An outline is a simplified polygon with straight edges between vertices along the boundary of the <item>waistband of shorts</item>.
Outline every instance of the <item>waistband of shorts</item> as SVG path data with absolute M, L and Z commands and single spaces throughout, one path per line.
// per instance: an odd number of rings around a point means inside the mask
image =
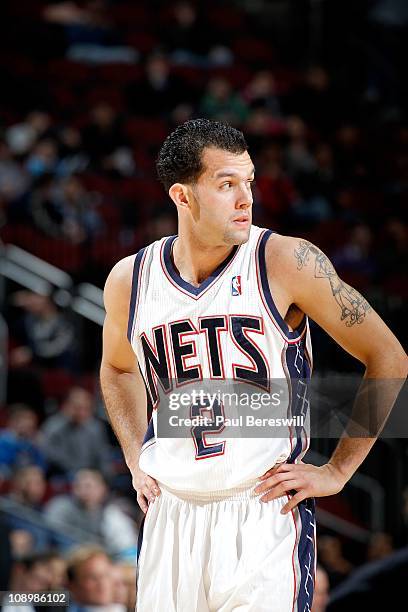
M 161 490 L 165 496 L 174 497 L 180 500 L 202 503 L 207 503 L 223 501 L 239 501 L 259 498 L 261 494 L 256 494 L 254 491 L 255 486 L 258 484 L 259 480 L 254 480 L 239 487 L 227 489 L 208 491 L 187 491 L 171 489 L 160 482 L 158 483 Z

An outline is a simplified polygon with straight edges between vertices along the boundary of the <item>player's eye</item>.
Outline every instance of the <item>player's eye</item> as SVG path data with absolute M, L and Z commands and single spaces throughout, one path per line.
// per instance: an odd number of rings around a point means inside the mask
M 229 181 L 227 182 L 226 182 L 221 185 L 221 189 L 225 189 L 223 190 L 229 189 L 232 185 L 233 184 Z

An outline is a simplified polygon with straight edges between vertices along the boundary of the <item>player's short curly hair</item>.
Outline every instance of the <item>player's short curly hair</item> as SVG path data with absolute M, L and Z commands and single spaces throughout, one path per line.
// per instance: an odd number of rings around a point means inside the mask
M 227 124 L 202 118 L 190 120 L 177 127 L 165 140 L 159 152 L 156 162 L 157 175 L 167 192 L 174 183 L 190 183 L 195 182 L 203 171 L 202 158 L 202 153 L 205 147 L 212 147 L 238 154 L 242 153 L 248 149 L 243 133 Z

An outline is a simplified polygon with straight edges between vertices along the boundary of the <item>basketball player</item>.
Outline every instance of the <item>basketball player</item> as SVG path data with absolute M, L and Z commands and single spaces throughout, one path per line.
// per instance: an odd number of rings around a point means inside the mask
M 405 377 L 404 353 L 396 338 L 358 292 L 339 279 L 327 257 L 315 246 L 302 239 L 284 236 L 252 225 L 252 190 L 254 167 L 242 133 L 229 126 L 199 118 L 179 126 L 164 142 L 157 160 L 158 175 L 178 211 L 178 235 L 162 238 L 114 266 L 105 287 L 106 314 L 101 380 L 107 409 L 133 478 L 138 501 L 146 516 L 139 562 L 137 611 L 142 612 L 228 612 L 234 610 L 265 612 L 310 611 L 312 603 L 315 558 L 314 543 L 314 497 L 331 495 L 340 491 L 370 451 L 374 438 L 342 438 L 328 464 L 318 467 L 301 462 L 308 444 L 303 431 L 289 431 L 285 438 L 222 439 L 222 428 L 208 427 L 205 435 L 192 428 L 190 439 L 170 439 L 157 436 L 157 421 L 161 398 L 188 382 L 231 379 L 247 384 L 274 379 L 308 378 L 311 368 L 311 350 L 307 315 L 321 325 L 342 347 L 366 365 L 366 377 Z M 146 387 L 153 405 L 153 413 L 146 434 Z M 199 413 L 202 405 L 191 407 Z

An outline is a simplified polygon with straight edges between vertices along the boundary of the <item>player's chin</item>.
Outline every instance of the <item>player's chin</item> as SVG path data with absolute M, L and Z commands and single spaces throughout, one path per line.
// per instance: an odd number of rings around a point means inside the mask
M 244 244 L 248 241 L 250 232 L 251 224 L 248 222 L 247 224 L 243 224 L 242 227 L 232 227 L 228 233 L 229 243 L 236 245 Z M 237 224 L 233 222 L 234 225 L 238 225 Z

